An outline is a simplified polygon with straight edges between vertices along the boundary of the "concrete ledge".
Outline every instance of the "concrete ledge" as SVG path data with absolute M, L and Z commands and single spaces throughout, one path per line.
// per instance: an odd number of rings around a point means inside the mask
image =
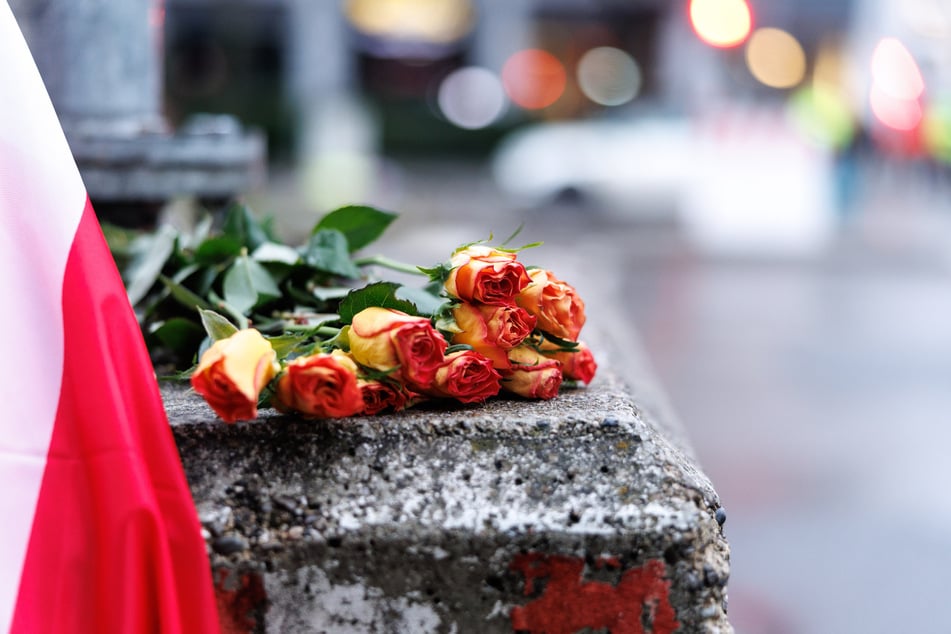
M 725 613 L 729 550 L 722 533 L 723 513 L 714 489 L 684 448 L 666 437 L 679 435 L 641 409 L 621 380 L 605 369 L 590 387 L 566 391 L 554 401 L 495 400 L 484 406 L 420 408 L 396 415 L 313 422 L 267 413 L 257 422 L 227 426 L 216 420 L 201 399 L 180 386 L 165 387 L 163 396 L 212 555 L 225 632 L 577 632 L 731 632 Z

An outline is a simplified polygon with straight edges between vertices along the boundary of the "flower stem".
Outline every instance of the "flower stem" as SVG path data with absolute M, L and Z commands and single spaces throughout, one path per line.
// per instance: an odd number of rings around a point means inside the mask
M 426 276 L 426 274 L 419 270 L 417 266 L 397 261 L 381 255 L 362 257 L 354 260 L 354 264 L 358 266 L 365 266 L 374 265 L 405 273 Z

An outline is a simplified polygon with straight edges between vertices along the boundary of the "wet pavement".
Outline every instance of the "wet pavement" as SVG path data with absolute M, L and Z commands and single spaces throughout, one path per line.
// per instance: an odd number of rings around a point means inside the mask
M 483 170 L 413 165 L 399 168 L 399 190 L 381 193 L 378 203 L 404 212 L 392 233 L 419 262 L 437 258 L 457 244 L 507 232 L 524 220 L 524 240 L 544 239 L 536 262 L 556 268 L 564 260 L 586 272 L 574 284 L 614 296 L 613 314 L 622 316 L 613 328 L 636 327 L 657 373 L 727 511 L 726 533 L 731 545 L 730 618 L 738 633 L 809 633 L 946 632 L 951 568 L 951 461 L 946 458 L 951 438 L 951 257 L 951 213 L 940 206 L 950 188 L 927 173 L 897 172 L 889 167 L 873 166 L 849 216 L 828 248 L 815 257 L 794 259 L 705 256 L 685 241 L 674 224 L 645 223 L 595 209 L 581 201 L 519 209 L 502 199 Z

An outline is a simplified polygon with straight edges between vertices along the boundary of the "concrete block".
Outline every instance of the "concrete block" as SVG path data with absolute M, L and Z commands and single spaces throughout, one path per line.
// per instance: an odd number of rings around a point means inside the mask
M 721 529 L 725 517 L 713 488 L 680 440 L 679 430 L 653 417 L 610 370 L 604 369 L 588 388 L 566 390 L 554 401 L 538 402 L 501 398 L 482 406 L 430 405 L 395 415 L 312 422 L 267 412 L 257 421 L 229 426 L 218 421 L 200 399 L 182 386 L 165 387 L 163 396 L 208 542 L 226 632 L 526 632 L 550 634 L 599 631 L 615 633 L 732 632 L 725 613 L 729 550 Z

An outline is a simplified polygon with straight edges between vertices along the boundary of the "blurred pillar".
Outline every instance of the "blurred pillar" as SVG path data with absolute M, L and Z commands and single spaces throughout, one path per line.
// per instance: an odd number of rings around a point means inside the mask
M 117 126 L 155 129 L 162 124 L 159 109 L 160 95 L 162 20 L 161 4 L 147 0 L 125 0 L 121 2 L 87 1 L 12 0 L 11 5 L 30 44 L 36 62 L 63 124 L 69 128 L 99 126 L 111 131 Z
M 264 170 L 264 141 L 260 134 L 245 131 L 234 118 L 222 115 L 201 117 L 183 127 L 178 133 L 170 133 L 161 111 L 161 80 L 164 9 L 162 0 L 11 0 L 11 5 L 43 77 L 90 196 L 100 216 L 124 224 L 148 223 L 168 199 L 184 194 L 215 202 L 226 200 L 262 181 Z

